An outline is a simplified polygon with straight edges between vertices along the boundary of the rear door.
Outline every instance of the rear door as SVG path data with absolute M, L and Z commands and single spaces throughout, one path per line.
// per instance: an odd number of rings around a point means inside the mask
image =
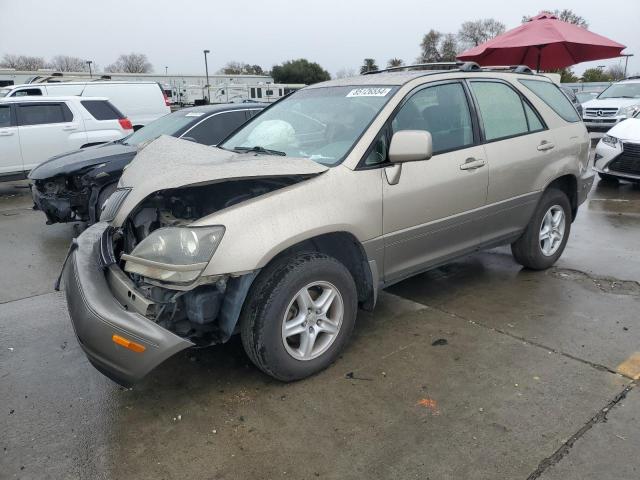
M 212 115 L 202 120 L 182 134 L 180 138 L 185 138 L 190 139 L 198 143 L 211 146 L 217 145 L 239 127 L 247 121 L 248 117 L 247 110 L 242 110 L 223 112 Z
M 11 104 L 0 105 L 0 175 L 11 173 L 23 172 L 23 165 L 20 148 L 20 142 L 18 128 L 16 125 L 15 117 Z
M 25 102 L 17 105 L 17 116 L 24 170 L 29 171 L 52 156 L 78 149 L 86 143 L 86 133 L 79 113 L 73 113 L 65 102 Z
M 519 91 L 506 82 L 498 79 L 474 79 L 469 82 L 477 107 L 481 121 L 484 143 L 488 164 L 489 186 L 483 222 L 485 241 L 489 242 L 507 239 L 519 233 L 526 226 L 539 198 L 540 193 L 536 188 L 536 182 L 544 168 L 555 160 L 554 137 L 544 123 L 540 115 Z

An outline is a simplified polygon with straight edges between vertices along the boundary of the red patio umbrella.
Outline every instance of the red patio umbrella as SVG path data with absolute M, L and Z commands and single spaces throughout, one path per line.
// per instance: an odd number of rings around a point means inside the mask
M 496 65 L 525 65 L 545 70 L 559 69 L 583 62 L 620 56 L 625 46 L 600 35 L 591 32 L 584 28 L 560 20 L 554 15 L 547 13 L 541 13 L 522 25 L 462 53 L 457 58 L 464 61 L 474 61 L 483 66 Z

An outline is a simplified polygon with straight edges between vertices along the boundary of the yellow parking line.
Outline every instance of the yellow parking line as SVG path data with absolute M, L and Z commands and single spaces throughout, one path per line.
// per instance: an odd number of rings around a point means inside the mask
M 616 368 L 616 371 L 621 374 L 634 380 L 640 379 L 640 352 L 636 352 L 633 354 Z

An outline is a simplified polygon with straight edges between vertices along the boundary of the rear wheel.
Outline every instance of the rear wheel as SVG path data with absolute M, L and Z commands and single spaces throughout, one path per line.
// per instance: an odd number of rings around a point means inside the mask
M 525 267 L 537 270 L 547 269 L 556 262 L 563 252 L 569 237 L 572 218 L 570 202 L 566 194 L 560 190 L 552 188 L 545 192 L 522 236 L 511 245 L 512 252 L 516 261 Z
M 350 338 L 355 322 L 357 310 L 357 295 L 355 283 L 347 268 L 334 258 L 318 253 L 304 253 L 276 261 L 264 269 L 255 281 L 245 303 L 240 321 L 243 345 L 252 362 L 265 373 L 283 381 L 291 381 L 305 378 L 327 367 L 335 360 Z

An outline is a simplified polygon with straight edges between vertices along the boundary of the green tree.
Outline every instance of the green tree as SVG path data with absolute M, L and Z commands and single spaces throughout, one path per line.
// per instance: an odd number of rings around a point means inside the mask
M 477 46 L 503 33 L 506 28 L 504 24 L 494 19 L 490 18 L 473 21 L 467 21 L 462 24 L 458 33 L 459 42 L 466 47 L 472 47 Z
M 298 59 L 284 62 L 280 65 L 273 66 L 271 75 L 276 83 L 285 83 L 312 84 L 328 80 L 331 78 L 329 73 L 321 67 L 318 63 L 310 62 L 306 59 Z
M 241 62 L 231 61 L 226 64 L 223 68 L 218 71 L 220 74 L 233 75 L 264 75 L 264 72 L 261 66 L 257 65 L 251 65 Z
M 560 74 L 561 78 L 561 83 L 575 83 L 580 80 L 574 73 L 571 68 L 562 68 L 564 69 L 550 70 L 549 73 L 555 73 Z
M 584 71 L 582 78 L 583 82 L 607 82 L 612 80 L 610 76 L 600 68 L 591 68 Z
M 589 25 L 585 19 L 571 10 L 569 9 L 564 9 L 562 10 L 557 9 L 553 10 L 544 10 L 539 13 L 549 13 L 554 15 L 560 20 L 579 26 L 587 29 Z M 532 16 L 526 15 L 522 17 L 522 23 L 525 23 L 531 20 Z
M 421 52 L 420 55 L 416 60 L 417 63 L 424 63 L 439 62 L 441 59 L 440 50 L 439 50 L 442 33 L 432 29 L 424 35 L 420 45 Z
M 365 73 L 379 70 L 374 58 L 365 58 L 363 64 L 360 68 L 360 73 L 363 74 Z
M 391 58 L 387 63 L 387 67 L 389 68 L 400 67 L 404 65 L 404 61 L 402 59 L 396 58 Z

